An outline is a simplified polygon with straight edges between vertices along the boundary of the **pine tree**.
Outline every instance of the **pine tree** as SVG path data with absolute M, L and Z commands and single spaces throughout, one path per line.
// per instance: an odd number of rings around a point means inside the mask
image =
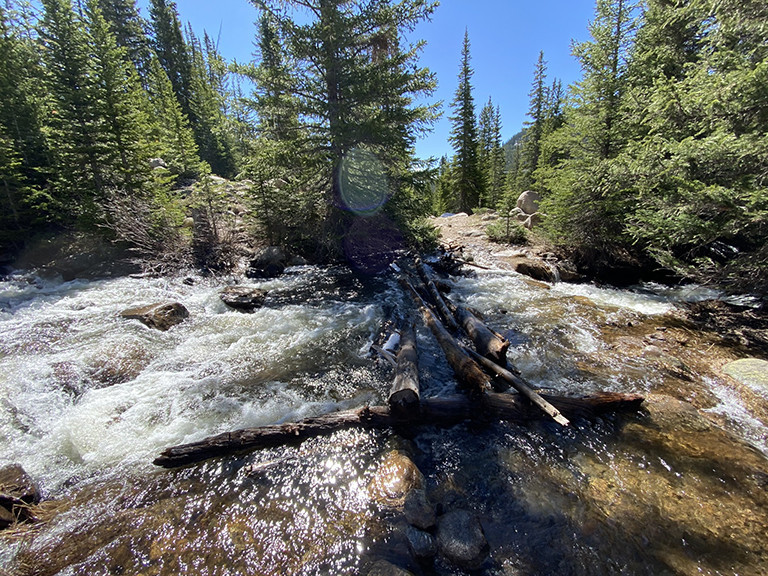
M 534 173 L 538 165 L 547 117 L 548 90 L 546 84 L 546 76 L 547 64 L 544 58 L 543 51 L 540 51 L 534 73 L 534 77 L 529 95 L 530 101 L 528 113 L 530 120 L 526 122 L 525 138 L 522 146 L 520 171 L 517 186 L 521 192 L 535 186 Z
M 48 121 L 51 140 L 56 142 L 54 164 L 53 196 L 69 219 L 80 218 L 93 223 L 96 217 L 96 201 L 104 198 L 107 186 L 103 173 L 102 148 L 97 144 L 96 136 L 98 120 L 91 102 L 93 79 L 87 32 L 82 22 L 76 15 L 69 0 L 43 0 L 44 13 L 40 25 L 40 38 L 46 73 L 46 87 L 50 97 L 50 109 Z
M 20 247 L 31 230 L 54 217 L 55 211 L 51 205 L 51 199 L 45 192 L 46 177 L 49 164 L 48 150 L 42 123 L 43 102 L 36 89 L 41 72 L 33 42 L 24 29 L 25 23 L 18 20 L 15 14 L 0 7 L 0 53 L 4 54 L 0 62 L 0 100 L 3 104 L 0 108 L 0 247 L 11 245 Z
M 192 63 L 190 49 L 184 38 L 175 3 L 171 0 L 150 0 L 150 21 L 153 34 L 153 47 L 159 61 L 166 73 L 184 113 L 193 125 L 197 119 L 192 110 Z
M 483 173 L 484 187 L 484 193 L 479 206 L 495 208 L 501 199 L 505 184 L 505 164 L 504 153 L 501 142 L 501 121 L 499 108 L 493 105 L 491 98 L 481 111 L 478 124 L 479 132 L 479 163 Z
M 616 159 L 627 144 L 629 133 L 629 121 L 623 108 L 628 84 L 627 71 L 634 39 L 636 6 L 632 0 L 597 0 L 595 19 L 590 25 L 591 40 L 574 45 L 573 52 L 581 62 L 584 74 L 582 80 L 572 87 L 573 106 L 566 112 L 564 126 L 546 139 L 547 156 L 563 158 L 542 180 L 543 188 L 550 191 L 542 208 L 549 216 L 547 225 L 560 241 L 575 249 L 585 266 L 600 266 L 622 253 L 630 243 L 625 227 L 625 220 L 632 207 L 632 197 L 627 192 L 626 174 L 617 167 Z
M 190 48 L 190 111 L 194 120 L 191 124 L 201 159 L 208 163 L 213 173 L 225 177 L 232 177 L 236 172 L 236 165 L 231 138 L 225 113 L 225 74 L 222 70 L 222 61 L 209 40 L 206 52 L 190 28 L 187 32 L 187 44 Z
M 147 82 L 151 52 L 149 41 L 145 33 L 146 23 L 140 16 L 135 4 L 135 0 L 99 0 L 98 6 L 107 22 L 118 46 L 126 50 L 128 57 L 138 72 L 144 86 Z
M 425 0 L 408 0 L 394 5 L 383 0 L 368 0 L 352 3 L 329 0 L 253 2 L 269 14 L 284 37 L 292 65 L 288 79 L 301 127 L 300 153 L 303 158 L 303 192 L 314 206 L 312 190 L 323 196 L 327 212 L 320 216 L 320 251 L 337 251 L 357 217 L 373 217 L 381 209 L 368 204 L 371 195 L 377 196 L 387 212 L 403 223 L 414 223 L 415 217 L 409 213 L 419 204 L 412 188 L 429 185 L 425 179 L 414 179 L 412 149 L 417 133 L 432 121 L 434 109 L 414 104 L 414 97 L 432 92 L 435 84 L 430 73 L 416 65 L 419 46 L 407 46 L 403 34 L 432 13 L 435 3 Z M 355 191 L 362 198 L 354 199 L 343 191 L 343 185 L 355 177 L 358 162 L 363 166 L 377 166 L 375 182 L 387 183 L 374 191 L 367 186 Z M 311 20 L 299 24 L 278 8 L 282 4 L 307 7 Z M 257 88 L 265 94 L 269 87 L 265 85 Z M 296 147 L 295 139 L 284 143 Z
M 456 211 L 471 213 L 473 209 L 478 206 L 483 192 L 484 183 L 478 157 L 478 138 L 472 91 L 471 78 L 474 72 L 470 65 L 470 45 L 468 31 L 465 30 L 465 35 L 463 44 L 459 77 L 459 82 L 452 105 L 455 112 L 451 118 L 452 126 L 449 140 L 454 150 L 454 199 L 450 208 Z
M 149 84 L 148 91 L 150 116 L 153 120 L 150 128 L 153 140 L 158 143 L 158 154 L 166 163 L 171 173 L 185 179 L 197 177 L 201 173 L 200 159 L 197 153 L 197 146 L 189 122 L 173 92 L 173 88 L 164 70 L 156 58 L 152 58 L 149 67 Z

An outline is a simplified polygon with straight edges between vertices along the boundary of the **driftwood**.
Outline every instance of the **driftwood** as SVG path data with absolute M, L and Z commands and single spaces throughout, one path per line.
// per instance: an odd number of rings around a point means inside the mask
M 457 321 L 462 327 L 473 343 L 476 349 L 480 355 L 491 360 L 501 366 L 506 366 L 507 362 L 506 355 L 507 350 L 510 346 L 510 342 L 485 326 L 477 317 L 464 307 L 459 305 L 454 305 L 454 314 Z
M 200 441 L 172 447 L 165 450 L 153 461 L 155 465 L 170 468 L 182 466 L 211 458 L 245 452 L 263 448 L 299 443 L 304 440 L 351 427 L 374 428 L 396 428 L 406 426 L 449 426 L 467 420 L 487 421 L 491 419 L 500 419 L 511 422 L 522 423 L 542 418 L 542 412 L 518 394 L 486 393 L 478 399 L 471 399 L 463 394 L 441 398 L 422 399 L 419 410 L 411 417 L 405 420 L 392 414 L 388 407 L 376 406 L 332 413 L 292 423 L 245 429 L 209 437 Z M 640 407 L 644 397 L 630 394 L 604 393 L 598 395 L 576 398 L 549 396 L 544 397 L 562 412 L 572 418 L 586 418 L 598 416 L 607 412 L 634 411 Z
M 396 371 L 388 402 L 391 414 L 396 417 L 406 419 L 418 414 L 420 402 L 419 380 L 417 362 L 417 353 L 414 328 L 412 323 L 406 323 L 400 333 L 400 348 L 397 354 Z
M 416 269 L 421 279 L 428 291 L 437 309 L 450 329 L 457 332 L 459 328 L 454 318 L 443 299 L 425 266 L 419 258 L 415 258 L 415 263 Z
M 444 353 L 449 364 L 453 370 L 460 385 L 471 393 L 480 394 L 491 389 L 490 379 L 480 368 L 475 361 L 467 355 L 456 340 L 446 329 L 420 296 L 418 292 L 408 280 L 403 279 L 402 284 L 411 294 L 421 313 L 425 323 L 433 334 Z
M 464 348 L 468 354 L 484 367 L 493 372 L 511 384 L 517 390 L 535 405 L 559 424 L 563 426 L 569 426 L 569 421 L 555 407 L 540 395 L 521 377 L 514 374 L 492 361 L 469 349 Z

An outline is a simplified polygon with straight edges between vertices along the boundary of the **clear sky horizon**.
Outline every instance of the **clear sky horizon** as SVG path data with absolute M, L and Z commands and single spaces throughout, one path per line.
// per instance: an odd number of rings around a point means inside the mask
M 450 156 L 452 152 L 448 139 L 450 128 L 451 103 L 457 86 L 462 46 L 465 28 L 469 31 L 473 92 L 477 114 L 490 97 L 500 108 L 502 120 L 502 137 L 506 141 L 521 129 L 526 119 L 534 67 L 541 49 L 548 64 L 548 82 L 558 77 L 566 87 L 580 78 L 581 70 L 570 49 L 572 40 L 583 41 L 589 38 L 587 27 L 594 14 L 594 0 L 540 0 L 533 2 L 522 0 L 443 0 L 431 20 L 419 24 L 411 40 L 423 39 L 427 42 L 420 59 L 420 64 L 432 70 L 437 76 L 438 86 L 432 101 L 442 101 L 443 116 L 435 125 L 432 133 L 416 142 L 416 153 L 421 158 Z M 253 58 L 257 11 L 248 0 L 220 0 L 213 2 L 198 0 L 175 0 L 182 23 L 189 22 L 197 35 L 201 36 L 205 29 L 213 39 L 218 39 L 219 50 L 225 59 L 246 62 Z M 148 17 L 147 0 L 139 0 L 137 4 L 143 16 Z

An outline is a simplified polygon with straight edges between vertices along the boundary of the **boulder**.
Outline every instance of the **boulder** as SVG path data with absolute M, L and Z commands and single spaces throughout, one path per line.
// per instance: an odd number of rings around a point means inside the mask
M 437 544 L 434 537 L 429 533 L 409 525 L 405 531 L 410 551 L 417 560 L 422 560 L 434 557 L 437 553 Z
M 373 499 L 382 505 L 392 507 L 399 507 L 403 505 L 409 492 L 423 488 L 424 480 L 422 473 L 410 458 L 398 449 L 388 453 L 379 466 L 374 477 L 369 485 L 369 493 Z
M 411 525 L 423 530 L 428 529 L 435 525 L 436 519 L 435 510 L 431 503 L 428 501 L 425 490 L 421 489 L 416 489 L 408 493 L 405 498 L 403 511 L 406 521 Z
M 161 168 L 167 168 L 167 164 L 166 163 L 162 158 L 152 158 L 149 160 L 149 164 L 152 169 Z
M 371 568 L 368 573 L 368 576 L 414 576 L 411 572 L 403 569 L 385 560 L 378 560 Z
M 221 291 L 219 296 L 224 304 L 239 311 L 250 312 L 262 307 L 266 298 L 267 292 L 263 290 L 241 286 L 228 286 Z
M 533 214 L 537 212 L 541 198 L 540 194 L 529 190 L 522 193 L 518 198 L 516 204 L 517 208 L 519 208 L 526 214 Z
M 552 268 L 543 261 L 530 258 L 519 258 L 513 262 L 514 270 L 517 272 L 535 279 L 548 282 L 555 282 L 557 279 L 555 272 Z
M 144 306 L 126 309 L 121 312 L 121 317 L 128 319 L 134 319 L 138 320 L 150 328 L 166 331 L 189 317 L 189 312 L 183 305 L 177 302 L 170 303 L 157 303 Z
M 277 246 L 270 246 L 259 251 L 249 265 L 246 275 L 249 278 L 272 278 L 282 274 L 287 266 L 288 260 L 288 256 L 282 248 Z
M 535 226 L 539 224 L 543 220 L 541 213 L 535 211 L 535 213 L 528 215 L 524 222 L 523 221 L 523 226 L 527 229 L 531 230 Z
M 487 555 L 489 547 L 478 518 L 464 510 L 453 510 L 440 517 L 438 522 L 437 539 L 440 552 L 450 561 L 459 567 L 470 570 L 478 569 L 484 561 Z

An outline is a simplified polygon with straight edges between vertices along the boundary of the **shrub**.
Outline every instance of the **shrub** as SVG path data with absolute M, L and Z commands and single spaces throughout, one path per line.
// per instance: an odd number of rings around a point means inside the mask
M 528 230 L 518 222 L 507 218 L 495 221 L 486 228 L 486 234 L 491 241 L 499 243 L 516 244 L 527 244 L 529 239 L 528 234 Z

